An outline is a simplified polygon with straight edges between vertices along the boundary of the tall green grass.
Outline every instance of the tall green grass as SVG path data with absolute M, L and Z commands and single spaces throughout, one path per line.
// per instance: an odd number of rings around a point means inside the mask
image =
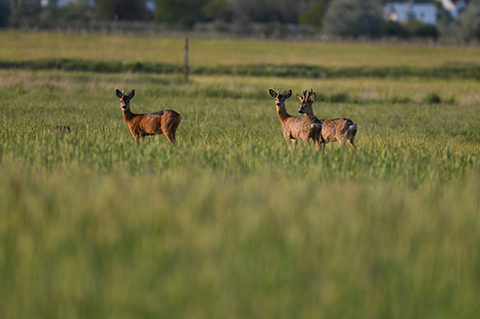
M 454 183 L 423 183 L 417 190 L 387 182 L 319 182 L 313 174 L 294 179 L 260 173 L 234 178 L 230 175 L 184 170 L 180 172 L 168 169 L 158 174 L 130 174 L 123 172 L 102 175 L 56 172 L 52 174 L 28 173 L 19 168 L 8 171 L 1 168 L 2 185 L 1 195 L 2 217 L 2 316 L 12 318 L 56 318 L 121 317 L 130 318 L 181 317 L 214 318 L 274 317 L 283 318 L 339 317 L 404 318 L 472 318 L 479 313 L 478 299 L 479 183 L 472 175 Z
M 470 318 L 479 316 L 480 240 L 480 136 L 477 131 L 480 115 L 475 99 L 475 81 L 421 80 L 323 80 L 228 77 L 193 77 L 188 83 L 173 75 L 114 74 L 0 71 L 0 292 L 0 317 L 9 318 L 359 318 Z M 319 118 L 350 117 L 359 124 L 356 154 L 329 143 L 323 153 L 300 143 L 294 150 L 284 141 L 273 101 L 266 90 L 276 86 L 292 88 L 295 93 L 310 87 L 325 94 L 324 101 L 315 102 L 314 109 Z M 178 146 L 172 147 L 163 136 L 147 137 L 144 145 L 136 145 L 123 119 L 114 88 L 137 89 L 131 104 L 133 112 L 151 112 L 170 107 L 181 113 L 183 119 L 177 132 Z M 444 99 L 438 103 L 422 102 L 432 89 Z M 294 115 L 298 103 L 293 98 L 287 101 L 287 109 Z M 70 133 L 51 130 L 54 125 L 69 125 Z M 342 102 L 334 102 L 334 94 L 347 93 Z M 399 104 L 391 99 L 409 97 Z M 444 102 L 445 98 L 454 94 L 455 100 Z
M 443 103 L 447 104 L 467 106 L 464 112 L 480 102 L 480 97 L 478 93 L 477 82 L 470 79 L 446 79 L 410 77 L 399 80 L 394 78 L 379 79 L 375 78 L 339 78 L 325 79 L 225 76 L 192 76 L 186 84 L 183 76 L 174 75 L 130 73 L 120 74 L 111 74 L 80 72 L 73 72 L 13 70 L 0 70 L 0 85 L 4 87 L 7 95 L 17 99 L 27 92 L 44 94 L 49 93 L 66 93 L 77 97 L 81 94 L 91 96 L 96 104 L 96 95 L 118 88 L 130 89 L 135 87 L 141 93 L 135 99 L 142 99 L 146 96 L 156 98 L 153 107 L 176 103 L 175 98 L 207 99 L 212 98 L 251 99 L 265 99 L 265 88 L 288 88 L 299 93 L 307 88 L 313 88 L 317 94 L 318 103 L 314 104 L 318 117 L 337 117 L 335 107 L 326 107 L 322 102 L 339 103 L 354 103 L 362 105 L 366 103 L 403 104 L 430 104 L 428 96 L 437 95 Z M 295 97 L 286 106 L 293 115 L 297 107 Z M 69 99 L 61 94 L 59 99 Z

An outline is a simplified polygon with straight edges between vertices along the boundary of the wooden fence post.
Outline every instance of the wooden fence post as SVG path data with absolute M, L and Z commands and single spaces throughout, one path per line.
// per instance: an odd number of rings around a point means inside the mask
M 185 38 L 184 51 L 184 55 L 185 59 L 184 64 L 184 72 L 185 80 L 188 81 L 189 73 L 189 53 L 188 38 Z

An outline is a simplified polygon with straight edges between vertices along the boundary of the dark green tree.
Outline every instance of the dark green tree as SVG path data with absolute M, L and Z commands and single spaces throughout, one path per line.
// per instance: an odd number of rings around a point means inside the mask
M 9 0 L 10 4 L 11 12 L 10 21 L 9 25 L 16 27 L 23 25 L 25 23 L 29 23 L 38 19 L 38 16 L 41 11 L 41 7 L 39 2 L 28 1 L 22 0 Z
M 459 18 L 457 24 L 457 33 L 461 39 L 467 42 L 474 40 L 480 40 L 480 0 L 472 0 L 471 2 Z
M 147 9 L 143 0 L 99 0 L 96 4 L 97 14 L 99 18 L 111 20 L 125 20 L 134 21 L 143 20 L 148 17 Z
M 46 6 L 42 7 L 42 9 L 39 15 L 39 19 L 38 20 L 39 26 L 44 27 L 51 27 L 57 23 L 58 23 L 58 0 L 50 0 Z
M 403 25 L 409 33 L 411 37 L 416 38 L 430 38 L 434 40 L 437 40 L 439 36 L 439 33 L 435 25 L 431 24 L 422 23 L 421 21 L 416 20 L 412 20 L 407 22 Z
M 233 10 L 229 4 L 228 0 L 210 0 L 203 6 L 202 11 L 203 17 L 209 20 L 218 20 L 226 22 L 231 22 L 233 18 L 234 14 Z
M 325 13 L 325 2 L 321 0 L 316 0 L 310 7 L 307 11 L 299 16 L 299 22 L 301 25 L 310 27 L 314 29 L 320 29 L 323 25 L 323 20 Z
M 382 36 L 392 37 L 396 37 L 401 39 L 420 38 L 430 39 L 437 40 L 439 36 L 439 32 L 435 25 L 423 23 L 417 20 L 410 20 L 404 23 L 400 23 L 391 21 L 384 23 L 382 31 Z
M 5 27 L 9 25 L 9 21 L 11 13 L 11 9 L 10 4 L 8 1 L 4 0 L 0 0 L 0 27 Z
M 299 0 L 295 1 L 287 0 L 229 0 L 230 6 L 234 14 L 235 19 L 252 22 L 265 23 L 273 22 L 286 23 L 298 23 L 298 18 L 299 14 L 312 0 Z
M 157 8 L 155 16 L 155 21 L 159 23 L 164 23 L 171 27 L 187 29 L 192 29 L 196 23 L 201 21 L 205 18 L 202 15 L 202 9 L 207 2 L 207 0 L 157 0 Z
M 257 22 L 263 23 L 268 22 L 276 22 L 282 19 L 280 13 L 278 4 L 273 0 L 264 0 L 262 1 L 251 1 L 251 6 L 249 11 L 248 11 L 252 21 Z
M 278 21 L 283 23 L 287 23 L 298 24 L 299 20 L 299 15 L 304 5 L 305 1 L 299 0 L 295 1 L 287 0 L 275 0 L 279 2 L 276 5 L 279 15 Z
M 324 21 L 324 31 L 328 34 L 342 36 L 353 36 L 351 37 L 365 36 L 372 37 L 380 34 L 383 22 L 383 13 L 379 2 L 372 0 L 333 0 L 330 5 L 326 13 Z
M 89 20 L 93 19 L 94 15 L 95 15 L 94 8 L 90 5 L 88 0 L 75 0 L 71 1 L 57 9 L 57 14 L 59 18 L 66 20 Z

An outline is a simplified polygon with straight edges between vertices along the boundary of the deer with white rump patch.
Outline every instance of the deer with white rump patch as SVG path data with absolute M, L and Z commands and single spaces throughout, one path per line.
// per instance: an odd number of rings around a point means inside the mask
M 311 138 L 320 150 L 320 136 L 322 128 L 321 122 L 313 116 L 300 117 L 288 115 L 285 105 L 285 100 L 292 96 L 292 90 L 282 92 L 281 94 L 277 87 L 277 92 L 271 89 L 269 91 L 270 95 L 275 98 L 275 102 L 279 119 L 282 124 L 283 135 L 287 141 L 291 141 L 295 147 L 297 140 L 303 140 L 307 145 Z
M 128 126 L 137 144 L 139 137 L 142 137 L 142 144 L 145 136 L 150 135 L 164 134 L 172 144 L 176 144 L 175 132 L 181 120 L 181 115 L 173 110 L 162 110 L 154 113 L 146 114 L 135 114 L 130 111 L 130 100 L 134 97 L 135 91 L 131 90 L 126 96 L 124 93 L 117 89 L 116 94 L 120 101 L 124 119 Z
M 337 118 L 328 120 L 320 119 L 322 126 L 320 142 L 320 148 L 323 148 L 326 143 L 334 141 L 338 141 L 341 146 L 344 147 L 346 143 L 353 150 L 355 150 L 354 140 L 357 132 L 357 124 L 348 118 Z M 308 90 L 303 91 L 303 96 L 297 95 L 297 97 L 301 105 L 297 113 L 303 114 L 307 117 L 314 117 L 312 105 L 316 97 L 315 91 L 314 93 L 312 88 L 309 93 Z

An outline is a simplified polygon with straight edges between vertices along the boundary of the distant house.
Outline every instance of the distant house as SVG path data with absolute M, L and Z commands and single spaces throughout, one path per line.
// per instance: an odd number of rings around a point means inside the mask
M 445 10 L 449 12 L 452 18 L 456 19 L 459 15 L 467 6 L 470 1 L 471 0 L 436 0 L 440 2 Z
M 147 9 L 152 12 L 155 11 L 156 7 L 156 0 L 144 0 L 145 4 Z M 44 7 L 48 5 L 50 1 L 51 0 L 29 0 L 31 1 L 40 3 L 42 7 Z M 62 6 L 76 0 L 58 0 L 58 6 Z M 91 6 L 95 5 L 94 4 L 94 0 L 88 0 L 87 3 Z
M 442 5 L 445 10 L 448 11 L 453 18 L 457 18 L 459 14 L 459 10 L 457 7 L 457 6 L 453 0 L 438 0 Z
M 412 2 L 406 3 L 389 3 L 385 6 L 384 11 L 386 18 L 391 21 L 404 22 L 410 20 L 417 20 L 427 24 L 431 24 L 435 25 L 437 22 L 437 8 L 435 4 L 431 4 L 425 3 L 417 4 Z

